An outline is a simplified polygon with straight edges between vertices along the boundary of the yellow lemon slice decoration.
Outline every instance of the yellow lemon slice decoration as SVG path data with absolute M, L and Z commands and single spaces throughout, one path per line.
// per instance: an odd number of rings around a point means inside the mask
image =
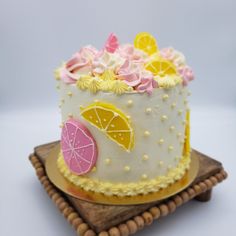
M 124 113 L 111 104 L 100 102 L 96 102 L 84 108 L 81 108 L 81 116 L 85 119 L 91 124 L 99 129 L 106 134 L 107 138 L 108 137 L 129 152 L 134 146 L 134 132 L 129 120 Z
M 142 32 L 138 34 L 137 34 L 134 40 L 134 44 L 135 48 L 137 48 L 144 51 L 145 52 L 149 55 L 151 55 L 159 50 L 158 49 L 158 48 L 156 40 L 152 35 L 146 32 Z
M 157 58 L 149 62 L 145 65 L 145 69 L 152 72 L 154 76 L 158 76 L 162 77 L 168 75 L 176 75 L 177 73 L 175 65 L 169 61 L 164 59 L 157 59 Z
M 184 156 L 189 155 L 191 151 L 190 140 L 190 110 L 188 109 L 186 113 L 186 119 L 185 134 L 185 141 L 183 149 L 183 154 Z

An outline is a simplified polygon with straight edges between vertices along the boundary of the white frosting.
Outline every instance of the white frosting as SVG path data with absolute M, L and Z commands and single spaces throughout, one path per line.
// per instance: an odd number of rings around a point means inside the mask
M 154 89 L 152 95 L 135 93 L 126 93 L 121 95 L 117 95 L 113 93 L 107 93 L 100 91 L 95 94 L 85 91 L 78 90 L 75 84 L 70 85 L 60 82 L 60 96 L 63 103 L 61 104 L 62 116 L 62 122 L 66 121 L 70 116 L 81 121 L 86 125 L 97 142 L 98 150 L 98 157 L 96 165 L 96 170 L 86 174 L 87 177 L 113 183 L 120 183 L 135 182 L 139 181 L 143 178 L 152 179 L 162 175 L 166 175 L 169 169 L 176 168 L 182 155 L 185 126 L 184 122 L 187 108 L 186 101 L 188 94 L 187 88 L 180 85 L 170 89 Z M 102 132 L 81 117 L 80 112 L 80 106 L 86 107 L 95 101 L 94 100 L 112 104 L 125 113 L 125 115 L 130 116 L 131 123 L 134 129 L 135 141 L 134 149 L 128 152 L 111 140 Z

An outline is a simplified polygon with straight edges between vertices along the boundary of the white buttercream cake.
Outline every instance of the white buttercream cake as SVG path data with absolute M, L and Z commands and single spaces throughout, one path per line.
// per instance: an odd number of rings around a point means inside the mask
M 181 179 L 190 166 L 189 122 L 188 92 L 187 85 L 194 78 L 191 68 L 187 65 L 183 54 L 171 48 L 159 49 L 154 37 L 148 33 L 140 33 L 135 37 L 134 45 L 128 44 L 120 45 L 116 36 L 111 33 L 102 49 L 98 50 L 91 46 L 85 46 L 73 55 L 71 59 L 56 70 L 55 76 L 58 81 L 62 119 L 61 151 L 58 157 L 57 165 L 60 171 L 68 181 L 86 190 L 102 193 L 106 195 L 131 196 L 156 192 Z

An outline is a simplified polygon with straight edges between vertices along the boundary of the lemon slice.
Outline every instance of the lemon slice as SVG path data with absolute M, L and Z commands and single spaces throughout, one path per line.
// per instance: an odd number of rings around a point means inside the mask
M 108 137 L 129 152 L 133 148 L 134 144 L 134 132 L 129 120 L 124 113 L 111 104 L 100 102 L 96 102 L 84 108 L 81 108 L 81 116 L 85 119 L 90 123 L 105 133 Z
M 185 156 L 190 154 L 191 150 L 190 141 L 190 110 L 188 109 L 186 113 L 186 119 L 185 134 L 185 141 L 183 149 L 183 155 L 185 155 Z
M 159 59 L 157 58 L 149 62 L 145 65 L 145 69 L 152 72 L 154 76 L 158 76 L 156 75 L 163 77 L 167 75 L 176 75 L 177 73 L 175 65 L 169 61 L 164 59 Z
M 156 39 L 150 34 L 146 32 L 142 32 L 138 34 L 137 34 L 134 40 L 134 44 L 135 48 L 137 48 L 144 51 L 145 52 L 149 55 L 151 55 L 156 52 L 158 51 L 158 47 L 156 41 Z

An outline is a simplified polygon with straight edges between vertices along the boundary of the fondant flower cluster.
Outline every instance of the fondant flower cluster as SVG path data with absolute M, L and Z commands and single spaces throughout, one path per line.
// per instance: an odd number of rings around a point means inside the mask
M 186 65 L 184 55 L 172 48 L 165 48 L 159 51 L 154 37 L 147 33 L 141 33 L 136 36 L 134 45 L 128 44 L 120 45 L 116 36 L 112 33 L 108 38 L 103 48 L 99 50 L 91 46 L 86 46 L 81 49 L 67 62 L 57 71 L 57 76 L 64 82 L 70 84 L 75 84 L 81 89 L 88 89 L 94 93 L 100 90 L 105 91 L 112 91 L 118 94 L 121 94 L 128 91 L 136 91 L 140 93 L 146 92 L 150 95 L 155 87 L 170 87 L 182 82 L 184 86 L 190 81 L 194 79 L 193 73 L 190 67 Z M 162 69 L 160 65 L 166 64 L 166 60 L 172 68 L 171 73 Z M 151 61 L 151 66 L 147 66 Z

